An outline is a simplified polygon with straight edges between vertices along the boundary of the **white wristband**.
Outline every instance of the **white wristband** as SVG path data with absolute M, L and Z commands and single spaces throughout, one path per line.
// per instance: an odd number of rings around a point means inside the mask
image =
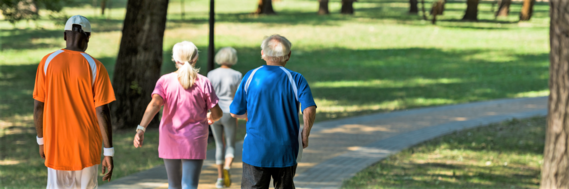
M 36 138 L 38 145 L 44 145 L 44 143 L 43 138 L 39 138 L 37 135 Z
M 141 130 L 145 132 L 146 128 L 142 126 L 138 125 L 138 126 L 136 130 L 136 131 Z
M 112 148 L 104 148 L 104 156 L 114 156 L 114 147 Z

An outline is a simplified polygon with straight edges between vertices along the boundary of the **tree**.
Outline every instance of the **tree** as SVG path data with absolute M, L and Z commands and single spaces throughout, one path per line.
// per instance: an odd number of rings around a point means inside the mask
M 548 104 L 547 124 L 543 164 L 541 175 L 541 179 L 540 188 L 544 189 L 561 188 L 569 188 L 569 154 L 567 142 L 569 141 L 569 112 L 569 108 L 568 104 L 569 100 L 569 71 L 569 45 L 569 25 L 566 24 L 569 22 L 569 1 L 565 0 L 550 0 L 550 75 L 549 83 L 550 93 Z
M 319 7 L 318 14 L 323 15 L 329 14 L 329 10 L 328 3 L 329 5 L 329 0 L 319 0 Z
M 276 14 L 276 13 L 273 8 L 272 4 L 272 0 L 259 0 L 257 9 L 255 13 L 258 14 L 265 14 L 269 15 Z
M 505 17 L 509 15 L 510 7 L 512 1 L 510 0 L 502 0 L 500 3 L 499 7 L 496 13 L 495 12 L 495 17 Z
M 418 14 L 419 11 L 418 6 L 418 0 L 409 0 L 410 7 L 409 14 Z
M 437 15 L 443 15 L 444 9 L 444 5 L 446 2 L 446 0 L 439 0 L 435 2 L 434 2 L 433 6 L 431 10 L 431 14 L 433 18 L 432 19 L 432 24 L 436 24 Z
M 421 0 L 421 6 L 422 12 L 423 20 L 428 20 L 425 10 L 425 4 L 424 0 Z
M 526 21 L 530 20 L 533 12 L 533 7 L 535 3 L 535 0 L 524 0 L 523 3 L 522 9 L 520 13 L 520 20 L 522 21 Z
M 463 16 L 462 20 L 469 21 L 477 21 L 478 8 L 479 2 L 481 0 L 467 0 L 467 9 L 464 16 Z
M 443 15 L 445 7 L 446 0 L 438 0 L 434 2 L 430 12 L 430 14 L 435 16 L 436 15 Z
M 39 13 L 40 7 L 52 12 L 60 12 L 65 4 L 69 4 L 73 0 L 0 0 L 0 10 L 5 20 L 9 21 L 10 23 L 14 24 L 19 21 L 24 20 L 36 20 L 40 17 Z
M 341 13 L 342 14 L 354 14 L 354 10 L 353 3 L 357 1 L 358 0 L 342 0 Z
M 107 0 L 101 0 L 101 15 L 104 15 L 106 7 Z
M 111 109 L 113 114 L 112 123 L 117 128 L 132 128 L 138 125 L 151 98 L 151 94 L 159 77 L 163 58 L 163 38 L 166 25 L 166 19 L 168 4 L 169 0 L 128 0 L 126 15 L 124 21 L 119 52 L 116 63 L 113 83 L 117 101 L 111 105 Z M 156 127 L 158 123 L 158 116 L 156 116 L 150 125 Z

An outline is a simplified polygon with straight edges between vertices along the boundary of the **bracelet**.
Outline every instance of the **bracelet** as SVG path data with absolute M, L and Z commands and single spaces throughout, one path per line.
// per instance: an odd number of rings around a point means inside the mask
M 44 145 L 44 143 L 43 138 L 39 138 L 37 135 L 36 138 L 38 145 Z
M 110 148 L 104 148 L 104 156 L 112 156 L 110 157 L 114 156 L 114 147 Z
M 139 129 L 140 130 L 141 130 L 145 132 L 146 128 L 142 126 L 138 125 L 136 131 L 137 133 Z

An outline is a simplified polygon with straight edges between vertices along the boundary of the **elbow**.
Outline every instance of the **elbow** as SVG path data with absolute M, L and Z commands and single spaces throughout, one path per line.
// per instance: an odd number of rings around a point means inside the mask
M 96 111 L 97 115 L 104 115 L 110 113 L 110 111 L 108 105 L 101 105 L 103 106 L 96 107 Z

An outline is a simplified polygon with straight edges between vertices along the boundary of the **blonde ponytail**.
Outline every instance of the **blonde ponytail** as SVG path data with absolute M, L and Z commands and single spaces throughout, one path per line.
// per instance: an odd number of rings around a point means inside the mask
M 180 83 L 184 88 L 184 89 L 188 89 L 192 87 L 196 80 L 198 75 L 199 69 L 194 68 L 191 64 L 197 61 L 198 53 L 198 49 L 192 42 L 184 41 L 174 45 L 173 52 L 173 60 L 175 61 L 178 68 L 177 73 L 178 79 Z

